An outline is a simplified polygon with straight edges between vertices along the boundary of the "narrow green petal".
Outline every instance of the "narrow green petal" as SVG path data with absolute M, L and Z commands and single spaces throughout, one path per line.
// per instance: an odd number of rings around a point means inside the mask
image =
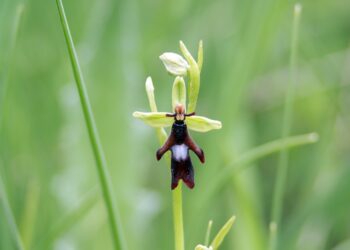
M 209 243 L 211 230 L 213 222 L 211 219 L 208 224 L 207 230 L 205 238 L 205 245 L 208 245 Z
M 173 84 L 172 95 L 172 106 L 173 110 L 171 111 L 174 111 L 177 104 L 182 104 L 185 108 L 186 104 L 186 88 L 184 80 L 182 77 L 176 77 Z
M 203 62 L 203 42 L 201 39 L 199 43 L 198 56 L 197 62 L 199 70 L 200 71 L 201 71 Z
M 189 129 L 199 132 L 207 132 L 214 129 L 221 129 L 222 125 L 220 121 L 214 120 L 201 116 L 191 116 L 186 118 L 186 123 Z
M 146 124 L 156 128 L 165 127 L 171 126 L 173 122 L 173 118 L 169 117 L 166 117 L 167 112 L 139 112 L 137 111 L 133 113 L 133 115 L 134 117 L 139 119 L 146 123 Z
M 154 89 L 153 82 L 151 77 L 147 77 L 145 84 L 146 91 L 149 102 L 150 108 L 152 112 L 158 112 L 154 94 Z M 167 138 L 167 135 L 165 131 L 161 126 L 160 128 L 156 128 L 156 131 L 159 141 L 161 141 L 163 144 Z M 134 115 L 135 117 L 135 114 Z
M 152 112 L 157 112 L 157 106 L 155 101 L 154 90 L 153 82 L 151 77 L 147 77 L 145 84 L 146 91 L 149 102 L 150 107 Z
M 197 63 L 191 54 L 188 50 L 184 43 L 181 41 L 179 42 L 180 46 L 180 49 L 185 58 L 189 64 L 191 68 L 192 67 L 196 66 L 198 67 Z
M 220 230 L 216 236 L 211 244 L 211 245 L 214 250 L 218 249 L 225 237 L 231 228 L 235 220 L 235 216 L 232 216 Z
M 195 111 L 196 109 L 196 105 L 198 97 L 200 86 L 200 72 L 199 67 L 196 61 L 188 50 L 185 45 L 181 40 L 180 43 L 180 49 L 185 58 L 186 59 L 190 66 L 189 70 L 190 80 L 188 89 L 189 89 L 188 105 L 187 112 L 190 113 Z

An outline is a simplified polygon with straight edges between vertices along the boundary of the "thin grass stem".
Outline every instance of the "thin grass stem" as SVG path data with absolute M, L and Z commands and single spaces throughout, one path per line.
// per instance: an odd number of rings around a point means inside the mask
M 16 6 L 16 10 L 12 26 L 10 37 L 10 47 L 7 53 L 9 58 L 8 62 L 1 71 L 0 84 L 0 133 L 1 135 L 3 118 L 5 112 L 4 110 L 6 94 L 8 85 L 9 75 L 12 59 L 12 55 L 14 51 L 16 43 L 19 27 L 20 22 L 24 9 L 24 4 L 20 3 Z M 25 250 L 24 244 L 20 234 L 16 222 L 15 218 L 10 205 L 2 176 L 1 169 L 0 170 L 0 204 L 3 209 L 5 218 L 6 218 L 18 250 Z M 3 141 L 4 140 L 0 140 L 1 145 Z
M 114 249 L 120 250 L 121 249 L 126 249 L 124 238 L 122 235 L 122 231 L 120 219 L 113 190 L 109 172 L 101 144 L 88 95 L 83 77 L 82 71 L 81 71 L 76 51 L 70 31 L 63 5 L 62 0 L 56 0 L 57 5 L 64 34 L 75 79 L 86 124 L 92 149 L 95 157 L 98 174 L 103 196 L 108 213 L 114 247 Z
M 7 221 L 16 244 L 18 250 L 25 250 L 25 248 L 22 239 L 20 235 L 19 230 L 16 224 L 15 218 L 12 212 L 8 199 L 3 181 L 1 174 L 0 175 L 0 203 L 4 211 L 5 216 L 7 219 Z
M 3 120 L 5 112 L 5 101 L 7 92 L 10 73 L 10 68 L 12 64 L 13 58 L 12 56 L 14 52 L 17 40 L 20 23 L 25 7 L 23 3 L 19 3 L 16 8 L 15 16 L 14 17 L 10 36 L 10 47 L 7 52 L 8 63 L 6 63 L 0 73 L 1 73 L 0 80 L 0 110 L 1 108 L 0 117 L 0 132 L 1 134 L 2 123 L 3 125 Z
M 213 178 L 210 183 L 212 184 L 206 188 L 206 192 L 203 195 L 200 202 L 197 203 L 203 206 L 203 203 L 210 199 L 221 187 L 228 183 L 234 174 L 238 174 L 239 172 L 248 168 L 251 166 L 250 163 L 274 153 L 291 148 L 314 143 L 318 141 L 318 135 L 315 133 L 311 133 L 309 134 L 302 135 L 287 137 L 289 138 L 275 140 L 256 147 L 245 153 L 244 153 L 227 167 L 220 172 L 220 174 Z
M 35 227 L 37 220 L 37 216 L 39 212 L 38 208 L 40 196 L 40 191 L 39 187 L 35 181 L 30 181 L 32 182 L 29 182 L 26 189 L 27 189 L 25 201 L 25 204 L 23 208 L 23 213 L 20 220 L 19 225 L 20 234 L 21 234 L 23 242 L 27 249 L 31 249 L 32 247 L 32 243 L 33 237 L 35 234 Z
M 295 96 L 296 86 L 295 86 L 297 81 L 296 76 L 297 47 L 298 39 L 298 33 L 300 20 L 301 10 L 301 5 L 297 3 L 294 7 L 293 24 L 291 38 L 291 48 L 289 81 L 285 100 L 285 104 L 283 120 L 282 127 L 282 138 L 286 138 L 290 133 L 292 121 L 294 100 Z M 287 173 L 288 167 L 288 150 L 284 148 L 280 153 L 274 192 L 273 199 L 272 209 L 271 214 L 270 231 L 269 244 L 269 249 L 272 250 L 276 249 L 278 242 L 278 233 L 280 225 L 282 209 L 283 207 L 283 196 L 286 184 Z

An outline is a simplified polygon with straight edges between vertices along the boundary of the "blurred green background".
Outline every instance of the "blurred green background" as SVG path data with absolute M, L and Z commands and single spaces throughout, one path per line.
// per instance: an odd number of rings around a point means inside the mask
M 268 230 L 274 185 L 278 163 L 278 154 L 272 154 L 252 163 L 252 167 L 234 175 L 210 197 L 206 195 L 212 180 L 233 160 L 254 147 L 281 137 L 284 102 L 289 76 L 290 41 L 294 1 L 271 0 L 243 1 L 238 0 L 196 1 L 74 0 L 65 0 L 65 9 L 80 60 L 120 209 L 123 228 L 129 249 L 173 249 L 173 228 L 170 183 L 170 171 L 165 161 L 156 162 L 155 153 L 159 146 L 154 130 L 131 116 L 133 111 L 148 111 L 148 103 L 144 87 L 145 78 L 149 75 L 153 78 L 158 109 L 170 112 L 172 78 L 167 74 L 158 56 L 167 50 L 179 53 L 178 41 L 183 40 L 192 53 L 196 54 L 199 39 L 204 40 L 204 61 L 197 113 L 224 122 L 221 130 L 203 134 L 193 132 L 192 136 L 205 151 L 207 162 L 203 167 L 193 156 L 196 173 L 196 186 L 194 190 L 184 189 L 184 217 L 186 249 L 193 249 L 198 243 L 203 243 L 208 221 L 214 219 L 213 234 L 217 231 L 233 213 L 238 218 L 221 249 L 265 249 L 268 239 Z M 26 249 L 84 250 L 97 249 L 113 249 L 108 221 L 98 183 L 97 174 L 55 1 L 33 0 L 22 1 L 0 0 L 0 170 L 9 202 Z M 299 36 L 298 61 L 298 77 L 291 135 L 317 132 L 321 138 L 318 143 L 291 149 L 282 219 L 279 249 L 350 249 L 350 31 L 350 2 L 346 0 L 299 1 L 303 7 Z M 0 212 L 0 250 L 17 249 L 2 206 Z M 18 25 L 18 6 L 24 6 Z

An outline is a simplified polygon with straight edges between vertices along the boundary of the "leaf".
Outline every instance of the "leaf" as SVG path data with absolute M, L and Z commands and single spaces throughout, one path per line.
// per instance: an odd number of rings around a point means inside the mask
M 186 123 L 189 129 L 199 132 L 207 132 L 214 129 L 221 129 L 222 125 L 220 121 L 214 120 L 201 116 L 190 116 L 186 118 Z
M 139 119 L 146 123 L 146 124 L 156 128 L 165 127 L 171 126 L 173 122 L 173 118 L 169 117 L 166 117 L 167 112 L 139 112 L 137 111 L 133 113 L 133 115 L 134 117 Z
M 235 220 L 235 216 L 232 216 L 220 230 L 212 242 L 211 245 L 213 249 L 214 250 L 218 249 L 218 248 L 221 244 L 227 234 L 231 228 Z

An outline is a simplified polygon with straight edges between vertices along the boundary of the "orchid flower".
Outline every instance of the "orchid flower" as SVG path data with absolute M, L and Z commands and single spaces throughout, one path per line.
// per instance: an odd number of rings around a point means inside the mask
M 156 152 L 158 161 L 167 150 L 172 150 L 172 189 L 176 188 L 180 178 L 186 183 L 188 187 L 193 188 L 194 184 L 193 177 L 193 170 L 191 162 L 189 158 L 188 151 L 190 149 L 195 152 L 203 164 L 204 162 L 204 153 L 192 140 L 187 132 L 187 129 L 199 132 L 207 132 L 214 129 L 219 129 L 223 126 L 220 121 L 210 119 L 206 117 L 196 115 L 195 112 L 200 86 L 200 76 L 203 60 L 203 48 L 202 41 L 199 43 L 198 56 L 197 62 L 192 56 L 182 41 L 180 41 L 180 49 L 184 57 L 178 54 L 171 52 L 167 52 L 161 55 L 160 58 L 165 66 L 166 70 L 171 74 L 176 76 L 173 84 L 172 93 L 172 112 L 158 112 L 155 100 L 153 83 L 151 77 L 148 77 L 146 81 L 146 90 L 152 112 L 144 112 L 134 111 L 133 116 L 141 120 L 148 125 L 157 129 L 158 136 L 164 145 L 161 149 Z M 164 128 L 172 126 L 178 122 L 184 124 L 186 135 L 185 142 L 182 144 L 172 138 L 172 134 L 167 138 Z M 184 76 L 189 75 L 189 85 L 188 104 L 186 109 L 186 85 Z M 187 162 L 182 164 L 185 160 Z

